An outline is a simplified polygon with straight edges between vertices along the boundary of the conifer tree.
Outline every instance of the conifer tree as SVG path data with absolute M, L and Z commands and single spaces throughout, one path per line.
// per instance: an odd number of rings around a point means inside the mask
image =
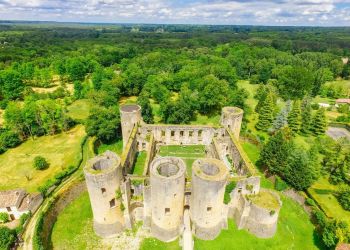
M 314 135 L 320 135 L 325 133 L 327 125 L 326 119 L 325 112 L 324 108 L 320 108 L 316 113 L 314 117 L 312 122 L 311 131 L 312 131 Z
M 312 112 L 310 100 L 307 96 L 306 98 L 303 99 L 301 112 L 301 121 L 302 119 L 301 128 L 301 132 L 305 134 L 308 134 L 310 131 L 312 120 Z
M 291 102 L 287 100 L 286 105 L 279 113 L 274 121 L 273 126 L 274 131 L 278 130 L 284 127 L 288 124 L 288 120 L 287 120 L 289 112 L 290 112 L 291 104 Z
M 294 101 L 292 109 L 290 113 L 289 112 L 288 121 L 288 125 L 291 130 L 295 133 L 299 132 L 301 123 L 301 111 L 300 102 L 301 101 L 298 100 Z
M 259 120 L 257 124 L 256 123 L 256 127 L 258 130 L 262 130 L 265 131 L 271 127 L 273 119 L 273 110 L 274 112 L 273 105 L 273 98 L 271 94 L 269 94 L 264 101 L 261 108 L 259 112 Z

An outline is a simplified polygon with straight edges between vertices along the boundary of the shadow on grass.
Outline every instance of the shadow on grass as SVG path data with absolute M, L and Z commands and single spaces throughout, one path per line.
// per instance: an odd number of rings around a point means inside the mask
M 326 247 L 328 246 L 325 246 L 322 240 L 322 236 L 315 230 L 314 229 L 313 236 L 313 241 L 316 247 L 317 246 L 319 249 L 323 250 L 325 250 L 330 249 Z
M 315 193 L 323 195 L 321 194 L 331 194 L 335 193 L 331 190 L 327 189 L 314 189 Z

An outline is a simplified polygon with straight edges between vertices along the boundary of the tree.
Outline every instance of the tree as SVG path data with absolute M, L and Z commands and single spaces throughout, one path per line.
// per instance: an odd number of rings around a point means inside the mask
M 301 127 L 300 131 L 304 134 L 308 134 L 310 131 L 310 129 L 312 121 L 312 112 L 311 103 L 309 98 L 304 98 L 302 102 L 301 113 Z
M 290 111 L 291 107 L 291 102 L 287 100 L 286 105 L 280 112 L 277 116 L 273 123 L 273 128 L 275 131 L 280 129 L 288 125 L 288 115 Z
M 66 70 L 71 80 L 74 81 L 80 80 L 80 81 L 84 79 L 86 72 L 87 74 L 87 69 L 82 59 L 80 58 L 70 58 L 66 63 Z
M 143 119 L 147 124 L 151 124 L 154 122 L 153 118 L 153 114 L 151 105 L 148 97 L 142 91 L 141 93 L 137 99 L 137 103 L 140 105 Z
M 313 119 L 311 127 L 311 131 L 312 131 L 314 135 L 320 135 L 325 133 L 327 125 L 326 119 L 325 112 L 324 108 L 320 108 L 316 113 Z
M 286 169 L 283 171 L 284 179 L 292 186 L 297 190 L 304 190 L 312 185 L 317 178 L 318 177 L 318 173 L 317 169 L 314 169 L 314 165 L 310 163 L 308 155 L 304 149 L 294 148 L 296 149 L 292 150 L 287 160 L 288 161 Z
M 342 207 L 346 210 L 350 211 L 350 188 L 345 188 L 339 192 L 338 193 L 337 198 Z
M 313 77 L 311 73 L 307 68 L 299 66 L 285 66 L 280 72 L 278 76 L 278 88 L 279 92 L 284 99 L 290 99 L 294 100 L 303 98 L 307 94 L 311 93 L 313 80 Z
M 259 111 L 259 120 L 255 127 L 259 130 L 267 131 L 270 127 L 271 127 L 273 119 L 273 99 L 271 94 L 268 94 L 266 98 L 262 105 L 261 109 Z
M 14 243 L 16 239 L 16 236 L 15 231 L 10 229 L 6 227 L 0 227 L 0 249 L 4 249 L 5 250 L 10 249 L 10 248 Z
M 49 164 L 45 158 L 41 156 L 36 156 L 34 159 L 33 163 L 33 167 L 38 170 L 44 170 L 48 168 L 49 166 Z
M 6 101 L 11 100 L 16 100 L 22 98 L 22 96 L 24 89 L 24 84 L 21 78 L 21 75 L 16 71 L 11 69 L 7 69 L 9 70 L 0 71 L 0 89 L 2 98 Z
M 103 142 L 110 142 L 120 137 L 120 123 L 119 110 L 119 106 L 111 106 L 107 108 L 105 107 L 94 107 L 91 112 L 86 122 L 86 131 L 89 136 L 95 136 Z
M 74 97 L 77 99 L 79 99 L 83 97 L 82 94 L 83 86 L 81 82 L 82 81 L 74 81 Z
M 264 145 L 262 150 L 260 156 L 259 162 L 271 172 L 271 173 L 276 174 L 283 173 L 286 168 L 288 161 L 289 156 L 291 151 L 293 150 L 295 146 L 291 138 L 291 131 L 287 127 L 277 131 L 274 135 L 270 137 L 269 141 Z
M 0 215 L 0 223 L 7 223 L 9 221 L 9 217 L 7 213 L 5 212 L 1 212 Z
M 297 100 L 293 102 L 293 106 L 291 111 L 288 116 L 288 125 L 292 132 L 296 133 L 299 132 L 301 124 L 301 111 L 300 102 L 301 101 Z
M 346 242 L 350 239 L 350 235 L 349 228 L 346 222 L 343 221 L 333 220 L 326 224 L 322 234 L 322 239 L 326 246 L 330 248 L 334 248 L 339 242 Z

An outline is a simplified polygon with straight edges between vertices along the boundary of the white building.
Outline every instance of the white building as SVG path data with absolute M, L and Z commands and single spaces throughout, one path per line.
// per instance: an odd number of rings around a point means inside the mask
M 21 215 L 30 212 L 34 213 L 41 203 L 44 198 L 39 194 L 27 194 L 25 190 L 21 189 L 15 189 L 17 190 L 0 191 L 0 213 L 5 212 L 9 215 L 10 220 L 14 220 L 19 219 Z

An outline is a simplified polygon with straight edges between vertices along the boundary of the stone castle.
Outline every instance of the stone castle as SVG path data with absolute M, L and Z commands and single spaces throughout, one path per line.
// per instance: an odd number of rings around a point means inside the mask
M 279 211 L 282 204 L 277 194 L 271 191 L 260 188 L 260 178 L 256 173 L 254 167 L 239 144 L 239 138 L 243 114 L 243 110 L 235 107 L 224 107 L 221 116 L 221 126 L 165 125 L 145 124 L 142 120 L 140 105 L 123 105 L 120 109 L 123 144 L 123 152 L 121 156 L 109 151 L 88 161 L 84 169 L 85 177 L 94 217 L 94 230 L 100 237 L 108 237 L 113 236 L 141 221 L 144 228 L 148 229 L 155 238 L 165 242 L 172 241 L 179 237 L 183 249 L 193 249 L 193 235 L 200 239 L 209 240 L 215 239 L 223 229 L 228 228 L 227 218 L 233 218 L 239 229 L 245 229 L 258 237 L 265 238 L 272 237 L 276 231 Z M 186 174 L 186 164 L 181 158 L 169 156 L 161 157 L 157 155 L 160 147 L 168 145 L 205 145 L 205 157 L 193 161 L 191 174 Z M 147 154 L 142 175 L 132 175 L 136 157 L 141 151 Z M 226 185 L 234 183 L 234 189 L 227 194 Z M 228 202 L 224 203 L 225 192 L 230 198 Z

